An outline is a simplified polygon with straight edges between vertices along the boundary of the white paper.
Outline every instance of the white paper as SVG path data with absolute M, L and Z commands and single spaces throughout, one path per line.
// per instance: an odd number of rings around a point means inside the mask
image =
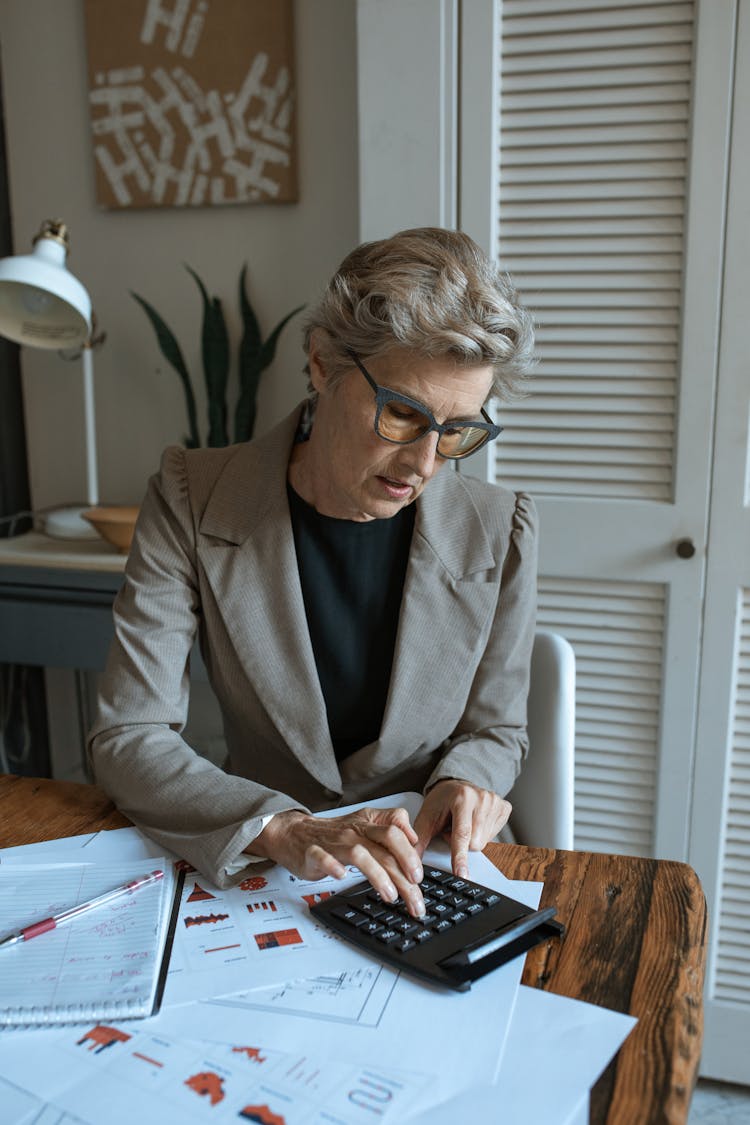
M 633 1017 L 543 991 L 520 986 L 504 1054 L 495 1084 L 470 1087 L 426 1113 L 407 1117 L 411 1125 L 455 1125 L 456 1121 L 481 1123 L 500 1122 L 504 1125 L 525 1125 L 542 1122 L 546 1125 L 573 1125 L 588 1106 L 588 1091 L 637 1022 Z

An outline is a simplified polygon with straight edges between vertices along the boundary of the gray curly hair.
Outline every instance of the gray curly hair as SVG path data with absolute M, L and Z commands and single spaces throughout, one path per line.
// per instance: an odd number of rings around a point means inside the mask
M 493 394 L 505 400 L 520 397 L 533 362 L 534 332 L 532 318 L 519 301 L 510 277 L 498 269 L 467 234 L 457 231 L 429 227 L 404 230 L 386 239 L 361 244 L 344 259 L 317 303 L 304 321 L 304 347 L 309 354 L 313 331 L 321 360 L 330 379 L 336 381 L 352 368 L 350 349 L 366 360 L 403 349 L 427 358 L 452 357 L 459 367 L 493 366 Z

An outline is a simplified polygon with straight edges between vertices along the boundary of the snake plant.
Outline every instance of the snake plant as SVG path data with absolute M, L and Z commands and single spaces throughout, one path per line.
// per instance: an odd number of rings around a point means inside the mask
M 239 391 L 235 410 L 233 440 L 238 443 L 252 438 L 256 419 L 256 398 L 262 372 L 273 362 L 280 335 L 289 320 L 305 306 L 298 306 L 278 323 L 267 338 L 263 341 L 257 318 L 248 298 L 246 288 L 247 265 L 243 265 L 239 280 L 239 300 L 243 329 L 238 351 L 238 369 Z M 190 266 L 185 265 L 200 290 L 203 303 L 203 317 L 201 337 L 202 364 L 207 396 L 208 424 L 206 445 L 217 447 L 229 443 L 227 399 L 230 365 L 230 349 L 229 336 L 220 298 L 209 294 L 202 280 Z M 187 408 L 188 432 L 183 439 L 187 448 L 194 448 L 201 445 L 192 380 L 181 349 L 174 334 L 160 315 L 146 299 L 131 291 L 131 295 L 145 311 L 154 329 L 162 355 L 177 373 L 182 383 Z

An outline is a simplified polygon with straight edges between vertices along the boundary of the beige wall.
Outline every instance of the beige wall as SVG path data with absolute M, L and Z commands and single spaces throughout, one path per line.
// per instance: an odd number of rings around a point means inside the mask
M 300 196 L 297 204 L 107 212 L 99 209 L 94 200 L 92 155 L 88 125 L 83 4 L 78 0 L 0 0 L 0 32 L 12 216 L 16 252 L 26 252 L 42 218 L 62 216 L 71 228 L 70 268 L 87 286 L 107 341 L 95 354 L 97 422 L 101 497 L 104 502 L 137 502 L 164 446 L 185 433 L 184 399 L 176 374 L 162 361 L 146 317 L 127 293 L 131 288 L 149 299 L 174 329 L 193 373 L 197 391 L 203 391 L 199 362 L 201 302 L 196 287 L 181 264 L 187 261 L 224 301 L 233 341 L 238 340 L 237 280 L 243 261 L 249 262 L 249 294 L 266 332 L 291 308 L 314 297 L 358 235 L 356 43 L 356 5 L 349 0 L 296 0 L 296 34 Z M 78 366 L 61 362 L 55 354 L 22 349 L 32 500 L 37 508 L 84 498 L 83 413 Z M 292 322 L 282 339 L 275 364 L 264 375 L 259 398 L 259 431 L 268 427 L 285 414 L 304 392 L 298 322 Z M 204 400 L 201 394 L 198 419 L 205 428 Z

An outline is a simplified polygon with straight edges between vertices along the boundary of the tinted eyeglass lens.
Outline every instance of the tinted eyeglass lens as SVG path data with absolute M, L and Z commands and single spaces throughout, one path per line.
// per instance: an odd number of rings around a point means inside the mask
M 396 442 L 410 442 L 420 437 L 431 428 L 431 419 L 423 413 L 399 401 L 388 401 L 382 407 L 378 421 L 378 431 L 380 435 L 388 440 Z
M 437 446 L 437 452 L 444 456 L 456 458 L 464 457 L 473 452 L 485 443 L 488 437 L 487 431 L 481 428 L 468 425 L 451 429 L 441 434 Z

